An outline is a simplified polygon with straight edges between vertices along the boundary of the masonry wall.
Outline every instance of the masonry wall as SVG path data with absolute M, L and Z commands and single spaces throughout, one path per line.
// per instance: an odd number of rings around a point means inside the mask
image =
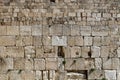
M 120 0 L 0 0 L 0 80 L 120 80 L 120 22 Z

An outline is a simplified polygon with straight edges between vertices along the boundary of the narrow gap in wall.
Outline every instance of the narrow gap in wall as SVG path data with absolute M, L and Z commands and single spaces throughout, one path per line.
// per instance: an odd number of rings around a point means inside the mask
M 57 53 L 58 57 L 64 58 L 65 56 L 63 48 L 63 46 L 58 46 L 58 51 L 57 49 L 58 52 Z
M 50 71 L 48 69 L 48 80 L 50 80 Z
M 44 80 L 43 77 L 43 71 L 41 71 L 42 73 L 41 72 L 42 80 Z
M 51 0 L 49 1 L 55 3 L 55 0 Z

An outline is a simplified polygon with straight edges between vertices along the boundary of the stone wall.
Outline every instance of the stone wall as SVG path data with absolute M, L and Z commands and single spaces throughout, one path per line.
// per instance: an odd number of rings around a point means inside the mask
M 0 80 L 120 80 L 120 22 L 120 0 L 0 0 Z

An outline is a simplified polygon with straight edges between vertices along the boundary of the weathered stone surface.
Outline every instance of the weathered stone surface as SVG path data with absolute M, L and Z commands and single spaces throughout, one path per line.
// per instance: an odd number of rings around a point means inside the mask
M 61 37 L 57 36 L 52 36 L 52 45 L 55 46 L 67 46 L 67 37 L 65 36 L 59 36 Z
M 45 70 L 45 64 L 46 66 L 45 61 L 44 59 L 36 59 L 34 60 L 35 62 L 35 70 Z
M 82 47 L 81 52 L 82 56 L 80 57 L 86 58 L 91 57 L 89 55 L 89 51 L 91 54 L 90 49 L 90 47 Z
M 91 26 L 80 26 L 81 35 L 84 36 L 90 36 L 91 34 Z
M 20 26 L 20 35 L 31 35 L 31 26 Z
M 100 57 L 100 47 L 94 46 L 92 48 L 91 46 L 92 56 L 91 57 L 95 58 Z
M 92 44 L 92 40 L 93 42 L 92 37 L 84 37 L 84 45 L 87 46 L 91 46 Z
M 57 62 L 58 62 L 57 58 L 46 58 L 46 70 L 50 70 L 48 69 L 53 70 L 57 70 L 58 69 L 58 65 Z
M 42 25 L 35 25 L 37 26 L 32 26 L 32 35 L 36 36 L 41 35 L 42 35 Z
M 3 46 L 14 46 L 15 44 L 15 36 L 1 36 L 0 39 L 0 45 Z
M 99 70 L 103 69 L 102 68 L 102 59 L 100 58 L 95 58 L 95 68 Z
M 71 56 L 72 58 L 81 57 L 81 48 L 79 47 L 71 47 Z
M 19 32 L 19 26 L 7 26 L 7 35 L 19 35 L 20 30 Z
M 6 35 L 7 34 L 7 30 L 6 26 L 1 26 L 0 29 L 0 35 Z
M 109 80 L 116 80 L 116 70 L 105 70 L 105 78 Z
M 83 46 L 84 42 L 83 37 L 81 36 L 75 36 L 75 46 Z
M 21 69 L 19 70 L 25 69 L 25 59 L 23 58 L 16 58 L 12 61 L 14 61 L 14 69 Z

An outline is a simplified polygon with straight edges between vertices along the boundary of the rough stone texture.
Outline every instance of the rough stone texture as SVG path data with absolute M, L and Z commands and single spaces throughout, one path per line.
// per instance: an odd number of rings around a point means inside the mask
M 120 80 L 120 49 L 120 0 L 0 0 L 0 80 Z

